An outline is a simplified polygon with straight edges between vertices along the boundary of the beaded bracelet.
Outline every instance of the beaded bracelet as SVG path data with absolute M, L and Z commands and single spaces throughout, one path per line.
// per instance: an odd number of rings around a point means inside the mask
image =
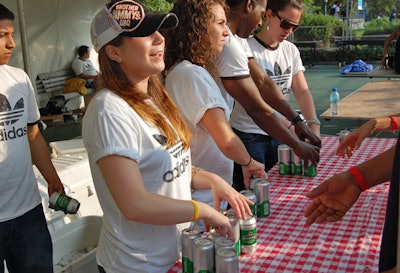
M 198 172 L 203 170 L 203 169 L 193 166 L 192 165 L 191 173 L 192 181 L 194 177 L 197 173 Z
M 364 177 L 361 173 L 359 169 L 355 166 L 354 166 L 350 168 L 349 171 L 353 176 L 356 181 L 360 187 L 362 191 L 369 189 L 369 187 Z

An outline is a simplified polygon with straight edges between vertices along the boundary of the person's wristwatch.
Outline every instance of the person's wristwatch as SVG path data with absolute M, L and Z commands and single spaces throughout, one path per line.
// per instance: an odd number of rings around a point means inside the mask
M 292 127 L 293 126 L 294 126 L 300 121 L 305 122 L 304 116 L 302 114 L 298 114 L 291 122 L 291 124 L 288 128 L 288 129 Z

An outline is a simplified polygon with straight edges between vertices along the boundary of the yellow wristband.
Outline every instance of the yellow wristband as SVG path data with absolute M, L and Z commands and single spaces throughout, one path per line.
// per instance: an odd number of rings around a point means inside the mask
M 194 208 L 193 220 L 191 221 L 196 222 L 199 218 L 199 211 L 197 203 L 195 200 L 190 200 L 190 201 L 192 204 Z

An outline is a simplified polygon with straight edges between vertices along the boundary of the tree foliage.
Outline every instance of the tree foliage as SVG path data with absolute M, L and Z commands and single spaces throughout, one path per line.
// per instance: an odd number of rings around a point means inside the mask
M 397 0 L 365 0 L 369 16 L 372 19 L 377 17 L 379 13 L 382 16 L 388 16 L 388 18 L 390 14 L 393 10 L 397 10 L 397 14 L 399 17 L 400 13 L 399 15 L 400 10 L 399 9 L 400 7 Z
M 154 12 L 161 13 L 166 13 L 170 11 L 172 9 L 173 5 L 173 0 L 143 0 L 142 3 L 147 7 Z

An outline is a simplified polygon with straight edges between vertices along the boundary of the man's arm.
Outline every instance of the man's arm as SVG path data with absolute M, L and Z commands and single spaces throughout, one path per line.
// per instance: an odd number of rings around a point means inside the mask
M 40 132 L 37 124 L 28 126 L 28 138 L 33 162 L 41 173 L 48 184 L 48 191 L 49 197 L 53 192 L 57 192 L 64 193 L 64 188 L 51 160 L 48 150 L 47 145 L 43 137 Z
M 319 160 L 319 148 L 306 142 L 301 141 L 294 135 L 282 124 L 272 108 L 263 100 L 257 87 L 251 77 L 244 77 L 220 78 L 225 88 L 232 97 L 243 106 L 246 111 L 259 127 L 273 137 L 290 146 L 294 151 L 298 155 L 305 160 L 310 160 L 315 166 Z M 294 110 L 295 113 L 294 118 L 298 115 Z M 305 123 L 303 122 L 297 122 L 296 127 L 298 126 L 297 123 Z
M 261 95 L 263 100 L 286 117 L 289 121 L 293 121 L 297 116 L 298 114 L 284 97 L 281 91 L 277 85 L 273 81 L 262 69 L 256 62 L 252 57 L 249 61 L 249 65 L 251 77 L 256 85 Z M 301 140 L 307 140 L 314 145 L 320 147 L 321 145 L 321 141 L 311 130 L 304 122 L 297 122 L 295 125 L 295 129 L 296 133 Z
M 335 175 L 329 178 L 305 195 L 313 200 L 307 207 L 304 213 L 305 217 L 307 217 L 306 223 L 307 227 L 315 223 L 334 222 L 340 220 L 355 203 L 358 199 L 362 191 L 360 186 L 353 175 L 348 170 Z M 373 187 L 389 180 L 392 167 L 393 167 L 393 160 L 395 152 L 395 145 L 392 148 L 364 162 L 357 166 L 361 174 L 364 178 L 368 187 Z

